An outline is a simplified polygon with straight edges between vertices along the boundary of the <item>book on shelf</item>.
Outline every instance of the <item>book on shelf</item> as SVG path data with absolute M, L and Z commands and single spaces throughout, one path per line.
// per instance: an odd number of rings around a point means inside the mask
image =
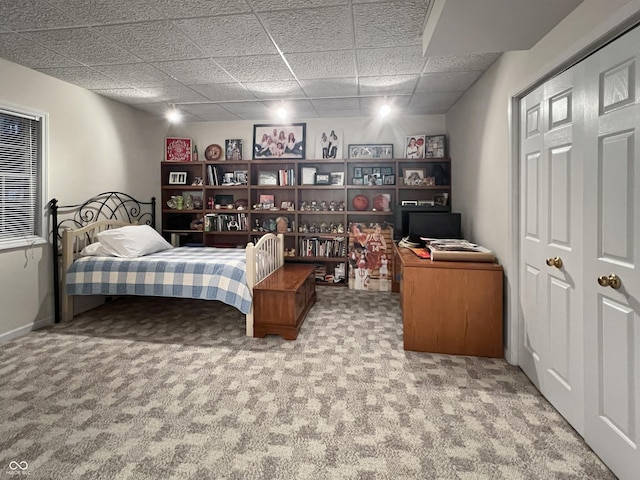
M 427 249 L 429 249 L 431 257 L 433 261 L 460 261 L 473 262 L 496 263 L 496 258 L 493 252 L 479 245 L 470 242 L 466 240 L 452 239 L 443 239 L 421 238 L 425 243 Z

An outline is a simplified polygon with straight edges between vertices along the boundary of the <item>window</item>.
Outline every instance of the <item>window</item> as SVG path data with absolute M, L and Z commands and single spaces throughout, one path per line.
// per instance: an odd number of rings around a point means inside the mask
M 45 116 L 0 108 L 0 249 L 20 247 L 45 242 L 43 231 L 43 201 L 44 193 L 43 185 Z

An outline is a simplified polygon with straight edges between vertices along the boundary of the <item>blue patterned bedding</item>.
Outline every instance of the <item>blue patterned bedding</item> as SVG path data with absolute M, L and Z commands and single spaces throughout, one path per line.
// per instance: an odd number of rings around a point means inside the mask
M 171 297 L 217 300 L 235 307 L 246 315 L 250 311 L 252 297 L 246 282 L 246 258 L 244 249 L 196 247 L 179 247 L 136 258 L 98 257 L 83 257 L 76 260 L 67 271 L 66 288 L 68 295 L 133 295 Z

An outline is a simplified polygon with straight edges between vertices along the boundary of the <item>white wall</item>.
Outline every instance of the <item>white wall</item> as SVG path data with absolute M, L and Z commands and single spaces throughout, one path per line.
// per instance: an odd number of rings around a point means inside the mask
M 640 8 L 640 2 L 624 0 L 586 0 L 529 51 L 504 53 L 447 114 L 447 132 L 449 136 L 452 161 L 452 196 L 454 209 L 463 213 L 464 232 L 472 239 L 496 252 L 505 270 L 507 286 L 507 324 L 508 345 L 507 358 L 515 364 L 517 357 L 511 353 L 517 329 L 514 307 L 511 303 L 514 294 L 510 277 L 516 271 L 512 261 L 512 245 L 510 215 L 511 153 L 510 120 L 508 114 L 511 97 L 533 84 L 547 73 L 597 39 Z
M 19 65 L 0 59 L 0 105 L 23 107 L 49 114 L 48 149 L 48 183 L 45 201 L 54 197 L 64 204 L 80 202 L 99 192 L 114 190 L 123 191 L 142 199 L 159 196 L 160 174 L 160 163 L 163 153 L 163 139 L 167 130 L 165 122 L 139 111 Z M 47 323 L 53 318 L 52 271 L 49 244 L 35 247 L 0 251 L 0 341 L 29 330 L 34 323 Z

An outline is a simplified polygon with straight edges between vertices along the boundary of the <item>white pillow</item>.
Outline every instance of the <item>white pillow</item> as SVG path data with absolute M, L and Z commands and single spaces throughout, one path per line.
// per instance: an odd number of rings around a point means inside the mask
M 110 251 L 117 257 L 133 258 L 165 250 L 172 248 L 172 245 L 165 240 L 156 230 L 147 225 L 132 225 L 103 231 L 97 234 L 98 240 Z
M 87 246 L 80 252 L 80 256 L 84 257 L 85 256 L 103 256 L 112 257 L 116 255 L 104 245 L 98 241 Z

